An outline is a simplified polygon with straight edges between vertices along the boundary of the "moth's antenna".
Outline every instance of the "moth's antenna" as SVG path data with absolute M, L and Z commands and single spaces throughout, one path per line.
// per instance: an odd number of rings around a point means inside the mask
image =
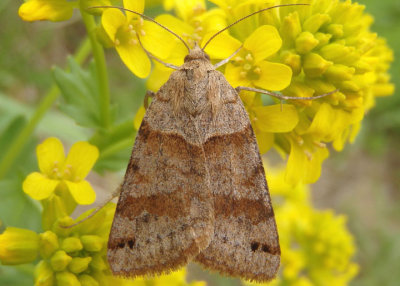
M 177 70 L 180 68 L 172 64 L 167 63 L 158 58 L 150 53 L 143 45 L 138 34 L 137 33 L 137 38 L 142 48 L 148 56 L 148 57 L 153 59 L 157 61 L 167 67 Z
M 206 43 L 202 48 L 203 51 L 210 42 L 213 39 L 221 33 L 236 24 L 254 15 L 274 8 L 290 6 L 307 6 L 311 4 L 304 4 L 298 3 L 296 4 L 285 4 L 273 6 L 256 11 L 250 14 L 239 19 L 233 23 L 227 26 L 213 35 Z
M 140 16 L 156 24 L 169 32 L 179 39 L 185 46 L 188 50 L 189 51 L 190 51 L 190 47 L 188 45 L 183 39 L 183 38 L 179 36 L 179 35 L 172 31 L 168 28 L 160 23 L 156 21 L 152 18 L 143 14 L 126 8 L 117 6 L 93 6 L 88 8 L 88 9 L 101 8 L 111 8 L 118 9 L 132 13 Z

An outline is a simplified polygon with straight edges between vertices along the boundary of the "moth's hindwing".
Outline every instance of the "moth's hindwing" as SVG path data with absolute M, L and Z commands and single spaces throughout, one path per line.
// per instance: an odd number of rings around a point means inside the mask
M 263 166 L 255 136 L 243 104 L 238 96 L 236 102 L 229 102 L 226 97 L 232 97 L 233 89 L 220 74 L 219 83 L 220 96 L 223 103 L 216 123 L 218 129 L 223 131 L 207 139 L 203 146 L 206 156 L 207 166 L 209 171 L 215 212 L 214 235 L 210 245 L 194 259 L 206 267 L 229 275 L 257 281 L 268 281 L 275 277 L 280 263 L 280 250 L 278 234 Z M 241 130 L 237 131 L 237 126 L 242 126 Z
M 204 151 L 201 146 L 187 142 L 181 134 L 177 125 L 169 126 L 169 131 L 159 129 L 151 123 L 150 119 L 158 117 L 159 112 L 170 112 L 170 101 L 165 101 L 154 99 L 143 121 L 137 136 L 125 177 L 110 234 L 108 246 L 108 260 L 113 273 L 117 275 L 134 277 L 138 275 L 163 273 L 179 268 L 187 263 L 208 246 L 213 234 L 213 203 L 209 186 L 209 177 L 205 161 Z

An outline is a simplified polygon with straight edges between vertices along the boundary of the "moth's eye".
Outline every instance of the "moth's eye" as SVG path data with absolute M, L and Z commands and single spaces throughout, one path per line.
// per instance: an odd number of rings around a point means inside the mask
M 184 62 L 190 61 L 189 60 L 191 59 L 189 55 L 187 55 L 186 57 L 185 55 Z

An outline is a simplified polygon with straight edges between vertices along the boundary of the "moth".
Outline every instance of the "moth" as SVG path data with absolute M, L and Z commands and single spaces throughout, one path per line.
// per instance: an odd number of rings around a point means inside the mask
M 261 282 L 270 280 L 275 277 L 280 265 L 280 249 L 278 233 L 263 165 L 252 126 L 238 92 L 241 88 L 233 88 L 211 62 L 209 56 L 197 45 L 191 49 L 186 45 L 189 50 L 182 66 L 176 68 L 166 83 L 153 95 L 153 99 L 146 112 L 137 135 L 121 189 L 108 243 L 108 260 L 113 274 L 127 277 L 161 274 L 180 268 L 192 260 L 211 270 L 228 275 Z

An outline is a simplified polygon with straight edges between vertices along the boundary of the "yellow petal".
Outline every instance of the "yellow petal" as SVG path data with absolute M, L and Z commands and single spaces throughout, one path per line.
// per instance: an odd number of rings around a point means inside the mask
M 60 168 L 64 162 L 65 159 L 64 148 L 60 140 L 54 137 L 50 137 L 37 146 L 36 150 L 39 168 L 42 173 L 52 176 L 54 168 Z
M 306 163 L 307 157 L 300 145 L 295 140 L 291 139 L 290 141 L 291 147 L 285 172 L 285 179 L 289 184 L 294 186 L 301 182 L 302 182 L 304 176 L 306 172 Z
M 96 197 L 96 193 L 95 192 L 91 186 L 87 181 L 73 182 L 69 181 L 65 181 L 66 184 L 71 194 L 77 203 L 81 205 L 86 205 L 91 204 L 95 201 Z
M 241 46 L 241 42 L 228 34 L 229 33 L 222 33 L 212 39 L 210 43 L 206 47 L 205 51 L 211 58 L 218 59 L 223 59 L 227 58 L 231 55 Z M 213 32 L 206 35 L 203 39 L 201 46 L 204 46 L 208 39 L 216 33 Z
M 155 20 L 167 27 L 172 31 L 179 35 L 180 36 L 185 39 L 194 33 L 194 28 L 190 25 L 187 23 L 171 15 L 165 14 L 164 14 L 155 18 Z M 187 55 L 187 51 L 188 52 L 186 48 L 180 40 L 176 38 L 175 41 L 179 46 L 185 50 L 185 55 Z
M 270 132 L 274 133 L 283 132 L 288 132 L 294 129 L 297 124 L 299 120 L 297 109 L 293 105 L 287 104 L 275 104 L 277 105 L 263 106 L 252 107 L 257 119 L 255 123 L 258 128 L 263 132 Z
M 172 31 L 176 33 L 181 36 L 187 34 L 185 35 L 190 35 L 194 32 L 194 28 L 187 23 L 179 19 L 178 18 L 168 14 L 163 14 L 161 15 L 156 17 L 155 20 L 163 25 L 167 27 Z
M 142 13 L 144 12 L 145 2 L 144 0 L 124 0 L 123 3 L 124 8 L 140 13 Z M 138 18 L 139 18 L 139 16 L 133 13 L 131 13 L 128 11 L 126 11 L 126 16 L 129 22 L 131 19 Z
M 84 179 L 90 171 L 93 166 L 98 158 L 99 152 L 96 146 L 92 145 L 87 142 L 78 142 L 73 145 L 70 150 L 65 162 L 65 168 L 70 170 L 70 178 L 74 181 L 80 181 Z
M 150 90 L 155 92 L 159 90 L 162 85 L 167 82 L 168 79 L 173 71 L 171 68 L 166 67 L 159 63 L 155 63 L 152 71 L 146 83 L 146 87 Z
M 20 6 L 18 13 L 21 18 L 25 21 L 38 21 L 42 20 L 59 21 L 63 21 L 71 18 L 73 13 L 73 9 L 76 5 L 76 3 L 70 1 L 64 0 L 53 1 L 45 0 L 29 0 Z
M 248 76 L 242 76 L 241 74 L 242 70 L 242 66 L 236 66 L 230 63 L 229 62 L 226 66 L 225 71 L 225 76 L 229 83 L 235 88 L 239 86 L 244 86 L 251 87 L 251 81 L 246 77 Z
M 263 60 L 268 57 L 275 53 L 280 49 L 282 45 L 282 41 L 279 33 L 274 26 L 265 25 L 258 28 L 245 40 L 244 44 L 244 48 L 252 52 L 255 62 L 256 63 Z
M 144 21 L 142 28 L 144 35 L 140 35 L 140 39 L 144 47 L 149 51 L 155 56 L 159 58 L 164 59 L 168 57 L 176 44 L 175 40 L 175 36 L 170 33 L 156 24 L 149 21 Z
M 124 14 L 119 10 L 117 9 L 107 9 L 103 12 L 101 20 L 102 25 L 108 36 L 113 42 L 115 41 L 116 35 L 118 31 L 126 22 L 126 18 Z
M 264 154 L 265 153 L 271 148 L 272 148 L 274 141 L 274 135 L 273 133 L 257 132 L 256 133 L 256 137 L 259 149 L 260 154 Z
M 50 179 L 43 175 L 37 172 L 34 172 L 27 176 L 23 183 L 23 191 L 31 197 L 36 200 L 42 200 L 47 198 L 52 194 L 59 183 L 61 181 Z
M 327 148 L 318 148 L 312 155 L 312 159 L 307 162 L 308 163 L 307 170 L 306 174 L 304 178 L 304 183 L 307 184 L 311 184 L 316 182 L 320 176 L 321 174 L 321 169 L 323 161 L 329 156 L 329 152 Z
M 260 69 L 261 69 L 261 73 L 259 79 L 253 80 L 253 84 L 258 87 L 268 90 L 272 90 L 279 91 L 287 87 L 291 83 L 292 72 L 291 68 L 283 64 L 277 63 L 273 63 L 265 61 L 262 61 L 257 64 Z
M 140 126 L 146 111 L 144 107 L 145 106 L 141 106 L 137 112 L 134 119 L 134 126 L 136 130 L 139 130 Z
M 121 59 L 128 68 L 133 73 L 137 76 L 141 78 L 145 78 L 149 75 L 151 68 L 151 63 L 146 54 L 141 47 L 137 44 L 133 45 L 127 43 L 116 46 L 116 49 Z

